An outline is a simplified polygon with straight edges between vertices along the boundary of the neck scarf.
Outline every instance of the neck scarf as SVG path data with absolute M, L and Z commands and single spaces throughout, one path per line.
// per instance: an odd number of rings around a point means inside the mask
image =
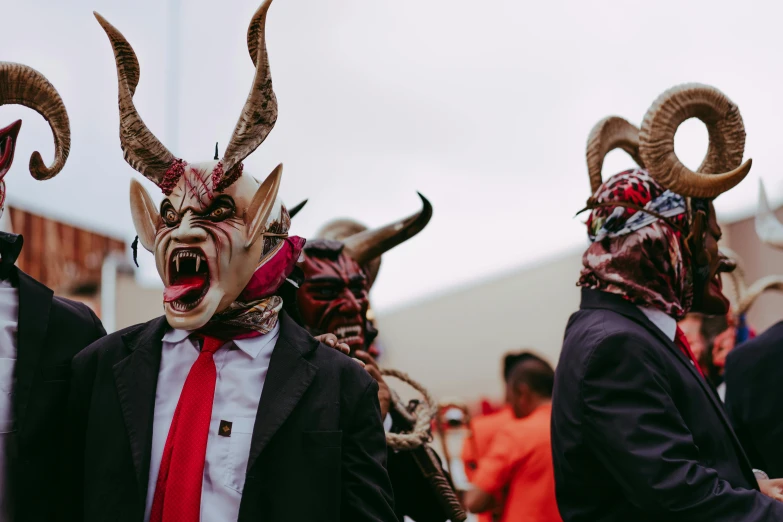
M 279 313 L 283 305 L 282 297 L 275 294 L 294 269 L 305 243 L 303 238 L 296 236 L 282 238 L 262 259 L 252 277 L 238 298 L 223 311 L 214 315 L 210 321 L 196 332 L 197 334 L 222 339 L 241 339 L 265 334 L 271 331 L 277 323 Z
M 690 310 L 693 297 L 693 287 L 689 258 L 684 243 L 688 228 L 686 201 L 683 197 L 663 188 L 643 169 L 633 169 L 610 177 L 597 191 L 591 201 L 591 211 L 587 224 L 591 244 L 583 256 L 583 269 L 577 285 L 620 295 L 634 304 L 652 306 L 679 320 Z

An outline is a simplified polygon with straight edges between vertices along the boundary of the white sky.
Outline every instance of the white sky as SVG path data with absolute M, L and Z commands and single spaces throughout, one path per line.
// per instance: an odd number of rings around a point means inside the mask
M 292 232 L 307 237 L 329 218 L 348 215 L 375 227 L 411 213 L 418 208 L 417 189 L 432 201 L 435 215 L 425 232 L 384 256 L 384 265 L 373 293 L 374 307 L 381 310 L 489 277 L 581 245 L 585 229 L 575 214 L 590 194 L 583 149 L 590 128 L 602 117 L 616 113 L 638 125 L 655 97 L 670 86 L 694 81 L 716 85 L 740 106 L 748 134 L 746 156 L 754 159 L 753 171 L 743 184 L 717 201 L 724 220 L 748 211 L 755 205 L 758 177 L 763 177 L 774 200 L 783 193 L 778 157 L 783 133 L 780 128 L 783 33 L 779 28 L 783 5 L 777 2 L 583 0 L 536 2 L 512 0 L 275 0 L 266 31 L 280 113 L 278 124 L 265 143 L 245 163 L 247 171 L 264 178 L 280 161 L 286 165 L 281 193 L 289 206 L 309 197 L 309 204 L 296 219 Z M 21 107 L 0 107 L 0 126 L 24 118 L 15 164 L 6 180 L 10 203 L 86 227 L 132 239 L 134 235 L 128 207 L 128 180 L 139 175 L 124 163 L 119 147 L 116 72 L 109 42 L 91 12 L 97 10 L 123 32 L 135 49 L 142 68 L 135 103 L 146 123 L 165 143 L 164 106 L 168 28 L 166 2 L 156 0 L 108 1 L 4 0 L 0 60 L 27 63 L 44 73 L 63 95 L 71 119 L 73 140 L 69 163 L 57 179 L 38 183 L 26 173 L 27 157 L 37 149 L 51 162 L 53 146 L 48 127 L 41 117 Z M 245 45 L 246 27 L 260 0 L 189 0 L 181 7 L 178 146 L 167 144 L 175 154 L 191 162 L 212 158 L 215 140 L 225 148 L 255 73 Z M 678 135 L 677 150 L 688 166 L 697 167 L 706 148 L 706 133 L 698 122 L 687 122 Z M 621 151 L 609 155 L 604 170 L 608 175 L 633 164 Z M 139 262 L 154 273 L 152 255 L 142 254 Z

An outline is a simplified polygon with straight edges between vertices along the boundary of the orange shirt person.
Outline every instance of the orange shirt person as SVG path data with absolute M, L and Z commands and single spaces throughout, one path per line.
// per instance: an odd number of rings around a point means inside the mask
M 503 427 L 495 436 L 486 455 L 480 459 L 473 481 L 474 489 L 466 493 L 465 505 L 471 512 L 478 513 L 492 509 L 497 493 L 507 491 L 501 522 L 561 522 L 556 501 L 550 437 L 551 399 L 554 376 L 553 368 L 541 360 L 527 360 L 516 365 L 509 380 L 512 398 L 512 408 L 517 419 Z
M 495 435 L 508 423 L 515 419 L 510 403 L 509 377 L 515 365 L 522 361 L 538 357 L 528 352 L 519 352 L 517 353 L 508 353 L 503 359 L 503 375 L 505 387 L 505 406 L 500 411 L 472 419 L 470 425 L 471 436 L 463 442 L 461 457 L 464 467 L 466 477 L 471 483 L 478 467 L 478 462 L 487 452 Z M 499 519 L 493 517 L 495 512 L 502 512 L 502 504 L 503 492 L 499 492 L 496 498 L 496 506 L 493 511 L 479 514 L 477 522 L 494 522 Z

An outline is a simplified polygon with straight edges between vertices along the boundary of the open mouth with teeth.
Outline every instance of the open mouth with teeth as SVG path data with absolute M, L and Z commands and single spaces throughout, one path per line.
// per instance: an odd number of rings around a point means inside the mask
M 363 342 L 362 331 L 362 327 L 357 325 L 358 326 L 345 326 L 337 327 L 332 333 L 337 337 L 339 342 L 350 344 L 360 343 Z
M 10 168 L 13 159 L 15 144 L 21 125 L 21 120 L 18 120 L 9 126 L 0 130 L 0 176 L 4 175 Z
M 175 311 L 187 311 L 196 307 L 203 299 L 210 287 L 210 279 L 209 266 L 203 251 L 198 248 L 181 248 L 173 251 L 170 256 L 168 269 L 169 275 L 169 283 L 164 292 L 164 302 L 169 304 Z

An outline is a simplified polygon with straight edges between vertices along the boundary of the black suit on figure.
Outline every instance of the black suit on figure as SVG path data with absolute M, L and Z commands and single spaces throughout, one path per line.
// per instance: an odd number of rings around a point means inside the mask
M 283 312 L 280 316 L 280 334 L 273 352 L 257 412 L 245 482 L 239 512 L 239 522 L 291 522 L 395 522 L 392 491 L 386 468 L 386 443 L 377 395 L 379 386 L 361 366 L 338 351 L 320 344 Z M 107 336 L 86 349 L 73 361 L 73 383 L 69 405 L 69 447 L 72 503 L 67 516 L 82 522 L 142 522 L 149 476 L 154 407 L 164 332 L 168 326 L 164 316 Z
M 81 350 L 106 334 L 101 322 L 87 305 L 52 295 L 53 291 L 12 265 L 22 248 L 22 236 L 0 232 L 0 252 L 3 260 L 0 272 L 18 291 L 19 303 L 12 403 L 14 415 L 14 428 L 4 449 L 9 466 L 7 479 L 12 501 L 14 522 L 36 522 L 53 520 L 61 505 L 59 495 L 62 490 L 57 474 L 62 458 L 71 360 Z
M 581 307 L 569 320 L 555 379 L 552 421 L 552 445 L 558 505 L 564 522 L 676 522 L 770 522 L 783 520 L 783 504 L 761 494 L 751 467 L 715 392 L 678 348 L 640 309 L 620 296 L 593 290 L 583 290 Z
M 727 358 L 725 373 L 726 391 L 726 407 L 736 432 L 754 467 L 764 470 L 771 477 L 783 477 L 783 322 L 779 322 L 754 339 L 747 341 L 732 351 Z

